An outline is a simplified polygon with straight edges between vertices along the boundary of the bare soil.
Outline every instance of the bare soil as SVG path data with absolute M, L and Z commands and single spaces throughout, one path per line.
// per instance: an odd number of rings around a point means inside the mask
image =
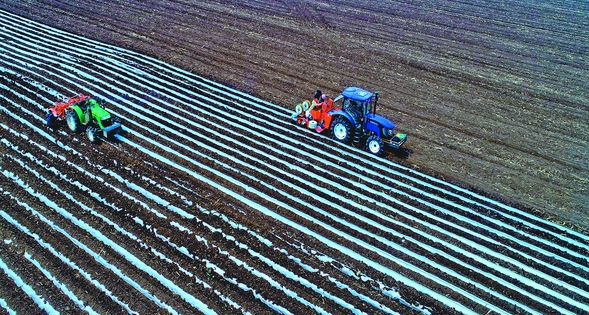
M 587 4 L 574 2 L 568 7 L 553 3 L 541 4 L 495 1 L 474 4 L 448 1 L 354 1 L 214 1 L 198 2 L 177 0 L 166 1 L 13 1 L 0 4 L 1 8 L 68 31 L 147 54 L 289 108 L 320 89 L 333 97 L 346 86 L 357 85 L 382 92 L 380 113 L 390 118 L 411 138 L 406 145 L 413 153 L 403 163 L 516 205 L 534 210 L 563 224 L 583 229 L 588 225 L 589 137 L 587 132 L 589 68 L 587 58 L 589 41 L 586 24 L 578 22 Z
M 0 3 L 0 8 L 74 33 L 143 53 L 291 109 L 318 88 L 333 97 L 346 86 L 357 85 L 381 92 L 380 112 L 394 121 L 401 132 L 409 133 L 408 156 L 389 155 L 382 157 L 434 175 L 582 231 L 588 229 L 588 198 L 587 69 L 588 28 L 578 21 L 587 8 L 563 7 L 551 3 L 526 5 L 496 1 L 480 4 L 446 1 L 354 1 L 212 1 L 27 1 Z M 251 313 L 260 314 L 272 311 L 251 292 L 237 289 L 235 282 L 254 289 L 268 299 L 288 305 L 291 297 L 254 276 L 234 259 L 242 259 L 249 266 L 273 278 L 302 298 L 336 314 L 345 312 L 344 306 L 324 298 L 251 255 L 253 250 L 350 302 L 359 299 L 311 270 L 324 270 L 338 281 L 403 315 L 420 312 L 382 294 L 371 281 L 356 281 L 339 271 L 342 265 L 398 290 L 405 302 L 429 306 L 434 314 L 452 314 L 457 311 L 349 257 L 305 234 L 247 207 L 239 199 L 229 198 L 186 173 L 128 146 L 105 143 L 98 148 L 85 143 L 85 136 L 66 134 L 67 143 L 75 143 L 79 153 L 63 150 L 18 121 L 2 116 L 2 123 L 27 137 L 9 133 L 2 136 L 10 143 L 39 143 L 62 154 L 80 170 L 55 160 L 49 153 L 29 145 L 10 149 L 2 145 L 2 168 L 18 174 L 24 182 L 108 237 L 120 240 L 126 250 L 221 314 L 236 311 L 195 280 L 202 279 Z M 483 314 L 495 314 L 460 294 L 404 266 L 411 263 L 489 302 L 495 297 L 429 265 L 352 228 L 351 224 L 405 247 L 457 273 L 537 310 L 545 307 L 508 284 L 519 286 L 571 311 L 587 312 L 531 287 L 415 232 L 422 229 L 444 241 L 477 251 L 434 229 L 434 225 L 509 257 L 511 263 L 481 252 L 476 254 L 500 266 L 514 270 L 513 262 L 523 263 L 587 291 L 587 267 L 586 240 L 574 234 L 557 249 L 548 244 L 560 229 L 547 225 L 537 228 L 534 218 L 524 219 L 529 225 L 453 197 L 454 206 L 448 211 L 437 211 L 435 198 L 418 196 L 433 205 L 419 208 L 429 215 L 414 214 L 416 192 L 401 189 L 390 192 L 404 207 L 378 196 L 380 181 L 389 185 L 404 178 L 359 174 L 356 182 L 367 187 L 354 204 L 375 210 L 374 214 L 336 212 L 346 225 L 313 209 L 313 199 L 319 197 L 336 206 L 331 211 L 347 208 L 355 185 L 342 180 L 339 199 L 323 193 L 319 186 L 304 192 L 296 188 L 309 170 L 293 169 L 293 176 L 277 182 L 271 178 L 280 174 L 263 137 L 271 134 L 263 129 L 246 130 L 235 139 L 252 147 L 246 162 L 257 167 L 240 166 L 228 157 L 200 147 L 198 152 L 188 150 L 171 122 L 192 107 L 180 105 L 159 117 L 166 129 L 154 124 L 159 120 L 138 120 L 146 129 L 158 131 L 154 138 L 189 158 L 181 158 L 136 135 L 130 140 L 261 205 L 273 206 L 272 202 L 218 175 L 223 173 L 274 199 L 289 196 L 287 203 L 312 220 L 278 208 L 276 212 L 406 276 Z M 133 309 L 145 314 L 161 306 L 141 293 L 95 257 L 102 257 L 181 314 L 193 311 L 190 305 L 62 215 L 13 181 L 5 182 L 0 200 L 8 214 L 102 282 Z M 17 226 L 8 224 L 1 230 L 0 255 L 59 310 L 77 309 L 70 299 L 50 291 L 53 285 L 25 258 L 26 251 L 61 278 L 100 313 L 122 314 L 125 310 L 62 261 L 48 258 L 55 254 Z M 220 135 L 238 119 L 257 114 L 276 117 L 260 104 L 248 111 L 225 106 L 217 115 L 206 116 L 206 133 L 186 133 L 190 141 L 233 145 Z M 354 155 L 353 148 L 338 149 L 322 145 L 327 163 L 320 175 L 332 182 L 353 176 L 332 165 L 344 154 Z M 0 83 L 40 104 L 45 101 L 5 71 Z M 150 179 L 151 191 L 195 218 L 175 213 L 131 188 L 145 186 Z M 27 310 L 23 290 L 1 287 L 0 293 L 14 309 Z M 399 263 L 386 260 L 349 239 L 338 236 L 339 231 L 399 258 Z M 19 105 L 34 111 L 39 109 L 8 92 L 8 110 L 20 113 Z M 296 166 L 303 153 L 285 147 L 276 157 Z M 108 178 L 109 187 L 89 174 L 101 174 L 104 166 L 124 179 Z M 555 290 L 587 305 L 588 298 L 565 287 L 555 286 Z M 517 269 L 533 282 L 551 287 L 549 280 Z M 99 214 L 137 237 L 135 242 L 95 214 Z M 340 259 L 328 264 L 307 253 L 314 251 Z M 526 312 L 500 299 L 498 307 L 516 314 Z M 292 302 L 294 314 L 314 313 L 308 306 Z M 169 101 L 160 95 L 145 95 L 152 103 L 164 106 Z M 120 76 L 111 84 L 121 87 L 134 85 Z M 40 215 L 63 227 L 67 234 L 57 232 Z M 394 220 L 384 220 L 393 206 L 399 208 Z M 457 258 L 453 261 L 430 251 L 430 247 Z M 133 99 L 133 110 L 142 111 L 142 99 Z M 84 251 L 71 244 L 77 239 L 88 245 Z M 81 186 L 107 199 L 100 203 Z M 188 231 L 199 231 L 206 242 L 196 240 Z M 355 161 L 366 168 L 383 162 Z M 358 302 L 358 309 L 370 312 L 375 308 Z M 332 225 L 332 230 L 313 224 L 314 220 Z M 215 273 L 210 264 L 227 271 L 223 276 Z M 407 220 L 401 213 L 414 215 L 422 221 Z M 292 257 L 275 249 L 292 248 Z M 84 59 L 86 67 L 100 72 L 96 66 Z M 541 262 L 562 268 L 557 273 Z M 173 221 L 188 230 L 170 228 Z M 397 231 L 414 240 L 398 239 Z M 182 254 L 177 248 L 184 248 L 195 257 Z M 187 159 L 199 160 L 200 166 L 193 166 Z M 162 261 L 155 250 L 172 260 Z M 12 282 L 3 272 L 0 281 Z M 304 132 L 293 136 L 304 142 Z M 367 218 L 385 227 L 379 230 Z M 195 204 L 218 212 L 199 210 Z M 273 245 L 265 246 L 260 239 L 269 240 Z M 208 101 L 225 102 L 220 96 Z M 424 185 L 419 188 L 436 195 Z M 299 258 L 309 269 L 295 262 Z M 41 81 L 44 73 L 32 78 Z M 574 263 L 566 265 L 560 257 Z

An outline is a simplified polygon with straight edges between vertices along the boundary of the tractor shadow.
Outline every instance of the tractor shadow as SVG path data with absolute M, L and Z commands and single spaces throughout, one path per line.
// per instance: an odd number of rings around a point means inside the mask
M 415 152 L 411 149 L 405 148 L 402 148 L 398 149 L 391 149 L 387 150 L 387 153 L 390 155 L 403 160 L 407 159 Z

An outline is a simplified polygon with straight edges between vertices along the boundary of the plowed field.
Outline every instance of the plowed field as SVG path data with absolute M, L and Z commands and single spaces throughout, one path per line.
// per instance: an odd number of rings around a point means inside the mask
M 61 313 L 350 314 L 589 314 L 589 238 L 587 231 L 589 152 L 587 128 L 588 32 L 585 4 L 574 2 L 431 2 L 246 1 L 240 2 L 142 1 L 25 1 L 0 3 L 0 124 L 2 157 L 0 167 L 0 310 L 9 313 Z M 373 157 L 358 147 L 344 145 L 293 124 L 289 118 L 294 104 L 310 97 L 315 88 L 333 96 L 350 84 L 381 91 L 380 113 L 391 118 L 409 137 L 406 154 Z M 91 145 L 83 134 L 44 128 L 44 112 L 56 101 L 82 92 L 105 98 L 109 111 L 122 118 L 125 132 L 114 141 Z

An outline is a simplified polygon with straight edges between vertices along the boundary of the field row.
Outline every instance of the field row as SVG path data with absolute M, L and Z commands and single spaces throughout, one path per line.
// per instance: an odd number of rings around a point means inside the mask
M 2 127 L 8 136 L 3 143 L 4 200 L 13 206 L 2 214 L 9 227 L 3 233 L 14 236 L 14 243 L 33 247 L 37 256 L 75 243 L 58 267 L 49 267 L 52 261 L 40 262 L 33 275 L 19 274 L 26 282 L 40 276 L 46 284 L 38 283 L 35 292 L 47 290 L 53 277 L 66 284 L 72 281 L 58 276 L 58 270 L 79 268 L 81 276 L 96 268 L 113 276 L 95 281 L 93 296 L 104 296 L 112 309 L 141 312 L 155 306 L 181 314 L 193 308 L 220 313 L 226 308 L 255 313 L 270 309 L 280 313 L 340 312 L 354 310 L 367 313 L 450 312 L 450 308 L 462 313 L 546 313 L 547 308 L 563 314 L 583 314 L 589 301 L 589 238 L 527 213 L 402 166 L 301 129 L 288 121 L 289 110 L 196 76 L 145 56 L 93 42 L 59 31 L 31 23 L 25 25 L 18 17 L 4 13 L 1 50 L 5 57 L 0 65 L 2 97 Z M 44 111 L 54 100 L 84 92 L 107 99 L 107 108 L 123 119 L 127 134 L 114 143 L 91 146 L 82 134 L 76 136 L 61 130 L 53 134 L 44 130 Z M 16 284 L 17 264 L 28 257 L 6 242 L 1 257 L 6 275 Z M 65 298 L 57 294 L 48 305 L 72 308 L 76 302 L 90 297 Z M 110 281 L 123 285 L 116 294 Z M 5 297 L 9 305 L 21 299 Z M 30 259 L 26 266 L 37 266 L 36 260 Z

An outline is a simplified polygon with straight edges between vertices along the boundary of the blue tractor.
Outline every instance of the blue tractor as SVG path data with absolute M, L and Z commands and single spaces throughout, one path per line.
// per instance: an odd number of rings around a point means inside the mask
M 354 86 L 345 88 L 341 94 L 332 101 L 326 100 L 327 106 L 315 106 L 305 112 L 304 107 L 295 109 L 296 113 L 294 117 L 299 124 L 304 124 L 320 132 L 330 129 L 331 137 L 337 141 L 344 143 L 352 143 L 357 144 L 364 140 L 367 151 L 376 155 L 382 154 L 385 148 L 400 149 L 407 139 L 407 134 L 395 133 L 395 124 L 386 118 L 376 114 L 376 109 L 379 95 L 377 91 L 373 93 Z

